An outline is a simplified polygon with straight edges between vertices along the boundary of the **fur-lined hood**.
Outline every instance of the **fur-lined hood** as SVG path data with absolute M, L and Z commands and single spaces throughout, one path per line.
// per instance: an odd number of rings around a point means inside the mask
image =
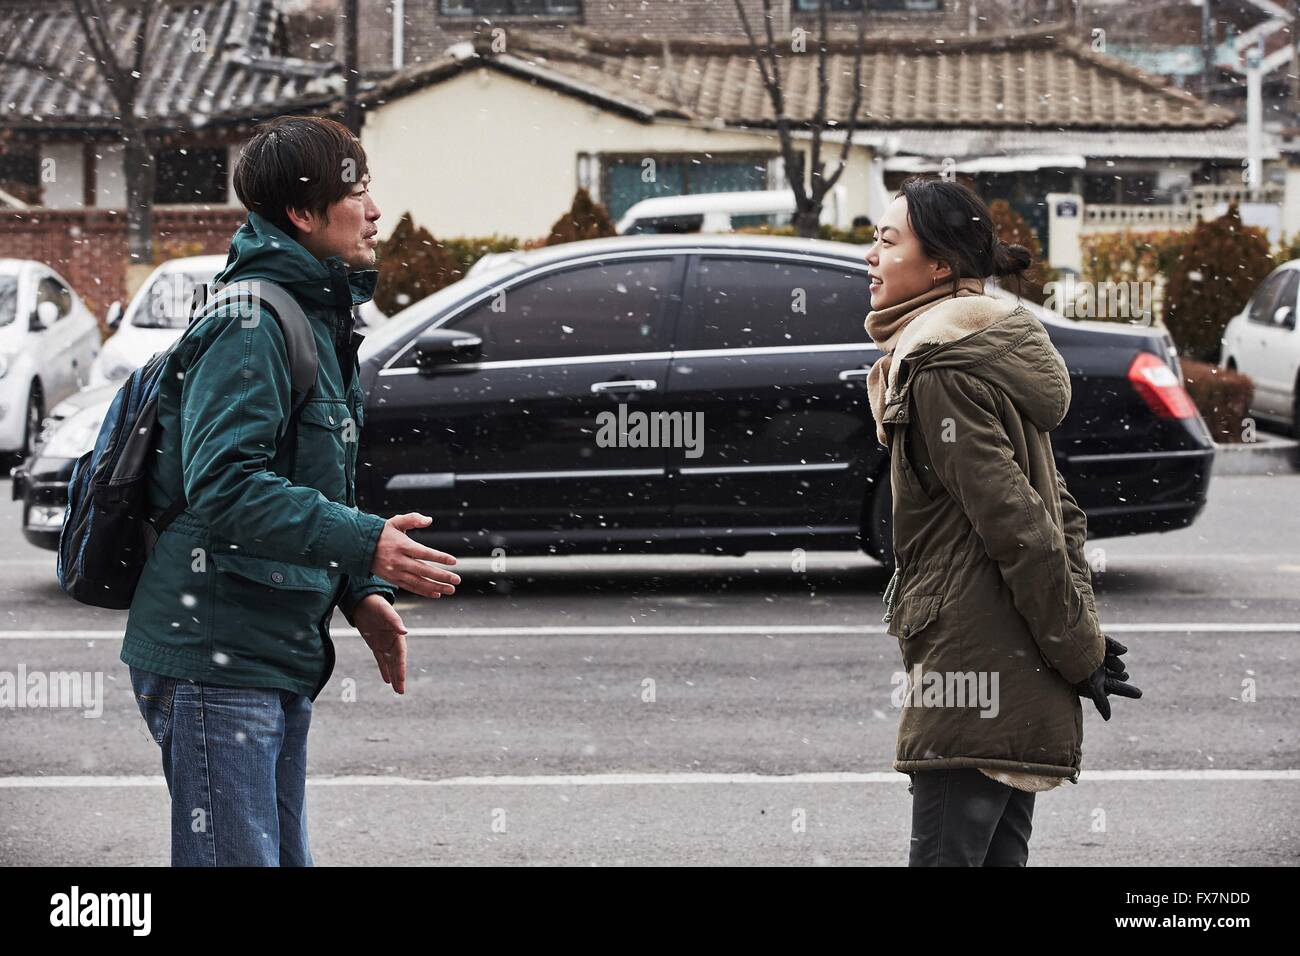
M 1027 309 L 985 294 L 949 299 L 919 315 L 903 331 L 892 357 L 886 386 L 884 423 L 907 422 L 907 392 L 911 379 L 923 369 L 959 368 L 1005 391 L 1019 410 L 1040 430 L 1048 433 L 1060 424 L 1068 410 L 1072 393 L 1068 371 L 1041 322 Z

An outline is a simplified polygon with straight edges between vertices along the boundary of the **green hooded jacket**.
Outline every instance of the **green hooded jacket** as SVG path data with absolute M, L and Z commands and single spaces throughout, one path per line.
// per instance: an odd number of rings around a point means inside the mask
M 262 309 L 257 316 L 241 315 L 239 306 L 225 307 L 189 326 L 162 371 L 158 405 L 159 445 L 147 479 L 150 506 L 158 512 L 184 491 L 188 507 L 165 529 L 145 566 L 130 609 L 121 654 L 124 663 L 165 675 L 226 686 L 280 688 L 315 698 L 328 680 L 335 660 L 328 625 L 337 604 L 350 622 L 357 601 L 375 592 L 394 602 L 394 586 L 370 572 L 384 520 L 355 507 L 355 469 L 364 411 L 356 353 L 363 336 L 353 331 L 352 306 L 370 300 L 378 276 L 374 269 L 350 273 L 338 256 L 320 261 L 278 227 L 252 212 L 233 237 L 227 264 L 215 283 L 268 280 L 291 292 L 303 308 L 315 334 L 318 356 L 317 384 L 294 429 L 289 428 L 291 400 L 289 360 L 280 324 Z

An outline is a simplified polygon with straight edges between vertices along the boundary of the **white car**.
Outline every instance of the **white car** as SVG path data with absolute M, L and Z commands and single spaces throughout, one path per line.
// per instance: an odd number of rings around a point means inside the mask
M 16 453 L 24 458 L 34 450 L 46 410 L 84 386 L 92 364 L 101 350 L 101 336 L 97 321 L 66 280 L 48 266 L 32 260 L 0 259 L 0 453 Z
M 166 349 L 177 339 L 188 325 L 195 287 L 201 284 L 210 284 L 227 263 L 227 255 L 207 255 L 173 259 L 161 265 L 148 277 L 123 312 L 120 301 L 112 304 L 107 315 L 107 325 L 116 331 L 104 344 L 98 360 L 91 370 L 89 387 L 121 383 L 135 370 L 143 366 L 153 355 Z M 387 318 L 370 301 L 357 309 L 362 327 L 380 325 Z
M 132 298 L 124 311 L 119 301 L 110 305 L 106 319 L 109 328 L 116 331 L 104 343 L 103 348 L 91 371 L 89 387 L 120 383 L 157 353 L 166 349 L 178 338 L 187 326 L 195 288 L 200 284 L 210 283 L 227 262 L 226 254 L 171 259 L 154 270 Z
M 1241 372 L 1254 380 L 1255 386 L 1250 412 L 1255 417 L 1293 428 L 1297 426 L 1297 378 L 1300 371 L 1300 334 L 1297 330 L 1297 313 L 1300 308 L 1300 259 L 1279 266 L 1259 286 L 1240 314 L 1229 320 L 1222 338 L 1221 367 Z

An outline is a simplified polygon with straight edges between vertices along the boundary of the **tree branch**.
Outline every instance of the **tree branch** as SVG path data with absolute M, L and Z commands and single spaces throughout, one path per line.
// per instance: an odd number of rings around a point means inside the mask
M 863 97 L 862 68 L 865 52 L 865 37 L 867 10 L 867 5 L 864 1 L 863 7 L 858 17 L 853 79 L 854 92 L 844 139 L 840 153 L 838 168 L 825 185 L 827 193 L 835 185 L 843 173 L 846 166 L 853 136 L 857 128 L 857 121 Z
M 127 109 L 133 109 L 133 89 L 124 88 L 122 69 L 104 31 L 104 11 L 98 0 L 72 0 L 73 7 L 92 55 L 96 60 L 100 74 L 117 103 L 119 114 L 125 122 L 133 122 L 134 116 L 127 117 Z
M 741 0 L 735 0 L 737 12 L 761 75 L 762 81 L 773 107 L 778 139 L 789 182 L 796 200 L 796 207 L 801 210 L 808 208 L 808 198 L 801 179 L 796 180 L 793 175 L 797 168 L 797 161 L 790 133 L 790 125 L 784 109 L 784 100 L 779 62 L 775 56 L 775 42 L 772 26 L 770 0 L 764 0 L 765 31 L 768 38 L 768 47 L 766 53 L 772 57 L 770 70 Z

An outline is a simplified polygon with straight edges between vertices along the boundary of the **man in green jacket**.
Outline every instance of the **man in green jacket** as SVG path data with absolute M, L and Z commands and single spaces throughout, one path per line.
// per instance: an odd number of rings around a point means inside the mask
M 193 322 L 172 352 L 162 373 L 158 407 L 160 443 L 148 476 L 149 502 L 159 512 L 183 495 L 185 508 L 159 537 L 134 595 L 121 654 L 130 671 L 138 705 L 161 752 L 172 803 L 172 865 L 311 865 L 305 814 L 306 740 L 313 702 L 330 677 L 335 659 L 328 626 L 336 604 L 370 646 L 384 681 L 404 693 L 406 628 L 393 606 L 396 585 L 432 598 L 454 593 L 459 576 L 428 563 L 455 564 L 455 558 L 412 541 L 405 532 L 431 522 L 419 513 L 384 519 L 356 509 L 355 465 L 364 411 L 356 352 L 363 337 L 353 330 L 353 307 L 374 294 L 377 207 L 369 194 L 366 158 L 358 140 L 342 125 L 322 118 L 282 117 L 259 128 L 242 152 L 233 175 L 236 192 L 250 214 L 231 242 L 228 263 L 213 284 L 271 282 L 292 294 L 307 315 L 319 357 L 314 390 L 296 420 L 291 420 L 290 363 L 281 324 L 257 304 L 224 306 Z

